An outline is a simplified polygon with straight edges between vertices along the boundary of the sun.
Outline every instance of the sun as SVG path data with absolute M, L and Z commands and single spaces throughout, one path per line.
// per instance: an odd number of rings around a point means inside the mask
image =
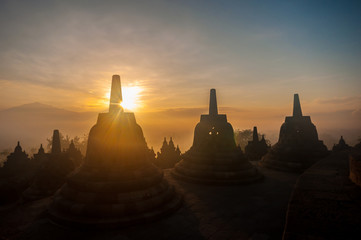
M 122 86 L 122 101 L 120 105 L 126 110 L 130 110 L 133 111 L 140 107 L 142 105 L 141 102 L 140 98 L 142 90 L 143 89 L 139 86 Z M 107 100 L 107 105 L 109 104 L 110 94 L 110 92 L 107 92 L 105 97 Z
M 141 104 L 139 97 L 142 90 L 139 86 L 130 86 L 128 87 L 122 87 L 122 96 L 123 100 L 121 104 L 121 105 L 124 109 L 131 110 L 136 110 Z

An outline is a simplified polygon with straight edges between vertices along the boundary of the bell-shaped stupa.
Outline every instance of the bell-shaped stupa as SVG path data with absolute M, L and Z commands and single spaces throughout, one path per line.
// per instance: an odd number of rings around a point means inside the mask
M 349 146 L 344 139 L 342 135 L 338 143 L 339 144 L 335 144 L 332 149 L 333 152 L 346 151 L 351 149 L 353 148 Z
M 183 156 L 183 160 L 176 165 L 172 172 L 173 176 L 179 179 L 198 183 L 211 184 L 239 184 L 251 182 L 261 179 L 262 175 L 257 168 L 247 161 L 240 148 L 236 146 L 233 128 L 231 124 L 227 122 L 227 118 L 225 114 L 218 114 L 217 102 L 215 89 L 210 89 L 210 103 L 208 115 L 201 115 L 200 121 L 195 128 L 194 135 L 193 145 Z
M 91 128 L 89 135 L 87 151 L 83 165 L 68 177 L 67 181 L 56 194 L 49 208 L 50 217 L 58 223 L 71 226 L 78 226 L 100 228 L 109 228 L 123 226 L 130 224 L 157 219 L 178 209 L 181 203 L 181 197 L 175 193 L 174 188 L 164 179 L 162 170 L 156 167 L 148 160 L 149 152 L 141 127 L 136 122 L 134 113 L 124 111 L 120 104 L 122 100 L 120 80 L 119 75 L 113 75 L 109 112 L 99 114 L 96 125 Z
M 303 171 L 312 165 L 321 158 L 326 156 L 328 153 L 327 147 L 318 138 L 318 134 L 315 126 L 311 121 L 310 116 L 303 116 L 302 114 L 300 102 L 298 94 L 294 94 L 293 116 L 287 116 L 284 123 L 282 124 L 278 141 L 261 160 L 260 165 L 266 167 L 278 170 L 299 172 Z
M 21 197 L 21 193 L 28 187 L 33 178 L 35 170 L 30 161 L 25 151 L 23 151 L 19 141 L 13 152 L 8 155 L 7 159 L 4 163 L 4 166 L 0 167 L 0 212 L 2 208 L 6 209 L 6 206 L 10 206 L 15 204 L 19 201 Z
M 157 158 L 154 162 L 157 166 L 163 169 L 172 168 L 173 168 L 175 164 L 179 162 L 181 159 L 181 153 L 178 145 L 176 148 L 175 146 L 171 136 L 168 144 L 166 138 L 164 138 L 163 144 L 160 150 L 161 151 L 157 153 Z
M 257 160 L 261 160 L 262 156 L 264 156 L 267 152 L 269 148 L 264 137 L 264 135 L 262 135 L 262 139 L 260 141 L 259 138 L 257 128 L 255 125 L 253 131 L 253 136 L 252 141 L 248 141 L 248 143 L 245 148 L 245 156 L 246 156 L 248 160 L 253 161 Z

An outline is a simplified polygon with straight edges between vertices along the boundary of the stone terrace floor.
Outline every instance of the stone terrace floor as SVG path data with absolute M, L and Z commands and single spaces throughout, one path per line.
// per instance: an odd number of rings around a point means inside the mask
M 100 231 L 80 230 L 65 228 L 52 224 L 46 217 L 46 206 L 52 200 L 48 198 L 20 205 L 11 211 L 0 213 L 0 236 L 4 239 L 108 239 L 116 240 L 135 239 L 217 239 L 221 240 L 232 239 L 251 239 L 255 240 L 272 239 L 282 239 L 288 202 L 295 183 L 299 174 L 281 172 L 260 168 L 265 177 L 262 181 L 247 185 L 233 186 L 221 186 L 199 185 L 182 182 L 174 179 L 170 174 L 170 170 L 165 170 L 165 176 L 184 197 L 184 204 L 177 212 L 161 220 L 122 229 Z
M 290 200 L 287 225 L 285 230 L 286 234 L 284 239 L 300 240 L 307 239 L 361 239 L 361 188 L 349 180 L 349 152 L 345 151 L 332 154 L 316 163 L 302 174 L 297 181 L 293 195 Z

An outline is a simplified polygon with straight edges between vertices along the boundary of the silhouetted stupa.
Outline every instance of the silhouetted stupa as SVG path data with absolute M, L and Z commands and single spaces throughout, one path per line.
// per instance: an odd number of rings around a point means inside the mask
M 269 148 L 263 135 L 261 140 L 259 140 L 258 133 L 256 125 L 253 130 L 253 137 L 252 141 L 248 141 L 248 143 L 245 148 L 245 156 L 246 156 L 248 160 L 252 160 L 252 161 L 256 160 L 260 160 L 267 152 Z
M 14 152 L 9 155 L 4 163 L 3 167 L 0 168 L 0 205 L 6 205 L 13 204 L 19 200 L 23 191 L 28 187 L 33 178 L 34 174 L 34 169 L 30 162 L 28 156 L 25 151 L 23 151 L 19 141 L 15 147 Z
M 60 135 L 59 130 L 54 130 L 53 134 L 52 143 L 51 154 L 60 154 L 61 152 Z
M 147 220 L 153 220 L 175 211 L 181 205 L 181 198 L 163 177 L 163 172 L 149 161 L 149 152 L 141 128 L 137 123 L 133 112 L 124 112 L 120 104 L 122 100 L 121 93 L 120 79 L 119 75 L 113 75 L 109 112 L 99 114 L 96 125 L 91 128 L 89 135 L 87 151 L 84 164 L 71 175 L 55 196 L 49 208 L 50 217 L 57 222 L 65 225 L 102 228 L 118 227 Z
M 341 137 L 338 144 L 335 144 L 332 149 L 332 151 L 339 151 L 350 150 L 351 148 L 347 143 L 346 145 L 345 139 L 344 141 L 343 136 L 341 136 Z
M 303 116 L 302 114 L 300 102 L 298 94 L 294 94 L 294 99 L 293 116 L 287 116 L 284 123 L 282 124 L 278 141 L 261 160 L 260 165 L 262 166 L 279 170 L 300 172 L 308 168 L 321 158 L 326 156 L 328 153 L 327 147 L 318 138 L 316 127 L 311 121 L 310 116 Z
M 174 143 L 171 136 L 169 143 L 167 141 L 165 137 L 163 143 L 163 144 L 160 150 L 161 151 L 157 153 L 157 159 L 155 160 L 155 164 L 159 167 L 165 169 L 169 168 L 173 168 L 175 164 L 179 162 L 181 159 L 181 153 L 179 148 L 177 145 L 177 149 L 174 145 Z
M 66 152 L 68 155 L 70 159 L 73 163 L 75 167 L 79 167 L 82 163 L 83 161 L 83 157 L 79 149 L 76 148 L 73 140 L 71 140 L 71 142 L 67 151 Z
M 41 143 L 39 150 L 38 148 L 38 153 L 34 154 L 32 159 L 31 160 L 32 164 L 36 166 L 37 170 L 38 169 L 44 166 L 45 162 L 46 163 L 49 156 L 49 154 L 45 153 L 45 151 Z
M 66 152 L 61 152 L 60 137 L 59 130 L 54 130 L 53 133 L 51 153 L 47 157 L 43 165 L 39 168 L 34 180 L 30 186 L 30 187 L 25 190 L 22 195 L 24 200 L 32 201 L 53 195 L 64 183 L 66 177 L 70 172 L 74 170 L 74 164 Z
M 195 128 L 194 135 L 193 146 L 182 156 L 183 160 L 178 163 L 172 172 L 173 176 L 182 180 L 199 183 L 212 184 L 239 184 L 251 182 L 258 180 L 263 177 L 255 166 L 247 161 L 240 148 L 236 147 L 233 128 L 231 124 L 227 122 L 227 117 L 223 114 L 218 114 L 216 95 L 216 90 L 211 88 L 210 93 L 209 115 L 201 115 L 200 121 Z
M 38 153 L 34 154 L 34 158 L 38 157 L 39 156 L 45 156 L 46 154 L 44 149 L 42 145 L 43 144 L 41 144 L 38 150 Z
M 2 169 L 5 172 L 11 174 L 17 174 L 14 172 L 18 171 L 20 173 L 22 168 L 26 167 L 29 163 L 29 159 L 28 156 L 25 151 L 23 151 L 19 141 L 18 141 L 17 145 L 14 150 L 15 151 L 8 156 L 7 157 L 7 161 L 5 161 L 3 166 Z

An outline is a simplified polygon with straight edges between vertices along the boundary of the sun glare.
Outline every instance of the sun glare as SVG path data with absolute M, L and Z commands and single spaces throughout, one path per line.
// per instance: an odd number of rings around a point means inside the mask
M 130 87 L 123 87 L 122 90 L 123 101 L 122 101 L 121 105 L 124 109 L 133 110 L 137 109 L 140 105 L 140 101 L 139 96 L 140 98 L 141 88 L 138 86 L 132 86 Z
M 137 86 L 122 86 L 122 100 L 123 98 L 121 105 L 125 110 L 130 110 L 134 111 L 135 110 L 141 106 L 140 95 L 140 94 L 142 91 L 141 87 Z M 110 92 L 107 92 L 106 95 L 106 99 L 108 100 L 106 104 L 108 105 L 109 103 L 110 96 Z

